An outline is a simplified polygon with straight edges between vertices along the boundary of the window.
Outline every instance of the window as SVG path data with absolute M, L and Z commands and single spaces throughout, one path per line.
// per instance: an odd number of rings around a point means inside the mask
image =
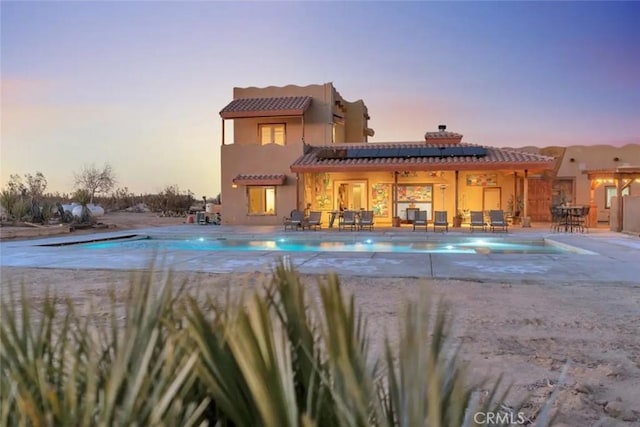
M 276 215 L 275 208 L 275 186 L 247 186 L 248 202 L 248 215 Z
M 611 201 L 612 197 L 615 197 L 617 193 L 617 190 L 615 186 L 605 186 L 605 208 L 610 210 L 611 206 Z M 629 187 L 625 187 L 622 192 L 622 196 L 629 195 Z
M 261 145 L 272 144 L 285 145 L 285 124 L 259 124 L 259 133 L 260 141 Z

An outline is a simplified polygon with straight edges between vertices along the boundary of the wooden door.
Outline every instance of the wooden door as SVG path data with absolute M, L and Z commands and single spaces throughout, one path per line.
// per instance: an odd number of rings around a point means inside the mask
M 551 221 L 551 215 L 550 211 L 552 198 L 552 181 L 544 178 L 529 178 L 528 187 L 528 214 L 531 218 L 532 221 Z

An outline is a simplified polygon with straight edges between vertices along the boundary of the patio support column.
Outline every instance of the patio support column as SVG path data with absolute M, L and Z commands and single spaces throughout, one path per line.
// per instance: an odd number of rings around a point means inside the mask
M 598 185 L 598 184 L 595 180 L 591 179 L 590 182 L 590 195 L 589 202 L 590 210 L 589 208 L 588 227 L 593 228 L 597 226 L 597 205 L 595 201 L 595 191 Z
M 301 117 L 301 133 L 302 133 L 301 137 L 303 144 L 304 142 L 305 132 L 305 128 L 304 123 L 305 125 L 304 117 L 304 113 Z
M 222 127 L 221 125 L 222 133 L 222 145 L 225 145 L 225 121 L 223 117 L 222 122 Z
M 455 217 L 457 214 L 459 210 L 459 171 L 457 170 L 456 169 L 455 174 L 454 190 L 455 192 L 455 203 L 453 215 Z
M 296 209 L 301 210 L 300 201 L 300 173 L 296 173 Z
M 523 216 L 522 227 L 530 227 L 530 220 L 528 217 L 528 171 L 526 168 L 524 171 L 524 178 L 523 201 Z
M 622 193 L 624 186 L 624 181 L 622 177 L 618 175 L 613 175 L 616 179 L 617 184 L 616 189 L 617 201 L 617 209 L 616 216 L 617 222 L 615 231 L 620 232 L 623 230 L 623 206 Z
M 394 185 L 393 194 L 392 215 L 395 219 L 398 215 L 398 211 L 397 202 L 398 195 L 397 191 L 398 187 L 398 172 L 394 170 Z

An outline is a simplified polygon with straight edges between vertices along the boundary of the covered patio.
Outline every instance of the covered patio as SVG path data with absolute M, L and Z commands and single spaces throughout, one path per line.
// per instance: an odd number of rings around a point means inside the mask
M 595 200 L 595 190 L 601 185 L 608 183 L 614 183 L 616 187 L 616 196 L 615 217 L 611 219 L 613 226 L 612 230 L 620 232 L 623 231 L 624 220 L 623 197 L 623 191 L 627 188 L 635 181 L 640 182 L 640 166 L 623 166 L 613 169 L 584 170 L 582 174 L 587 174 L 590 184 L 590 201 L 589 226 L 594 228 L 597 224 L 597 204 Z

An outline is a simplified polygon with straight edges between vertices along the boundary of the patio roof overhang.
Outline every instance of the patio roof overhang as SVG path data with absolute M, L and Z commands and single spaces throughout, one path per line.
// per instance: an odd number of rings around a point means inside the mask
M 239 174 L 232 180 L 233 184 L 240 185 L 284 185 L 286 181 L 286 174 Z
M 305 154 L 296 160 L 291 166 L 291 171 L 296 173 L 347 172 L 403 171 L 448 170 L 452 171 L 503 170 L 507 171 L 520 170 L 526 170 L 532 173 L 552 170 L 556 160 L 552 157 L 491 147 L 481 147 L 484 151 L 482 155 L 430 156 L 410 155 L 412 156 L 372 157 L 362 153 L 371 150 L 400 148 L 398 153 L 409 152 L 413 149 L 427 147 L 442 148 L 441 144 L 431 145 L 423 143 L 370 143 L 365 145 L 331 146 L 330 150 L 357 150 L 360 154 L 355 157 L 328 157 L 322 155 L 327 151 L 327 146 L 307 146 Z M 456 144 L 457 147 L 480 147 L 469 144 Z
M 583 174 L 587 174 L 589 180 L 604 179 L 635 179 L 640 178 L 640 166 L 625 166 L 623 167 L 619 167 L 615 169 L 605 169 L 587 170 L 583 171 Z
M 255 118 L 264 117 L 291 117 L 302 116 L 311 104 L 312 97 L 307 96 L 299 96 L 295 97 L 275 97 L 253 98 L 246 98 L 236 99 L 232 101 L 220 111 L 220 116 L 224 119 Z

